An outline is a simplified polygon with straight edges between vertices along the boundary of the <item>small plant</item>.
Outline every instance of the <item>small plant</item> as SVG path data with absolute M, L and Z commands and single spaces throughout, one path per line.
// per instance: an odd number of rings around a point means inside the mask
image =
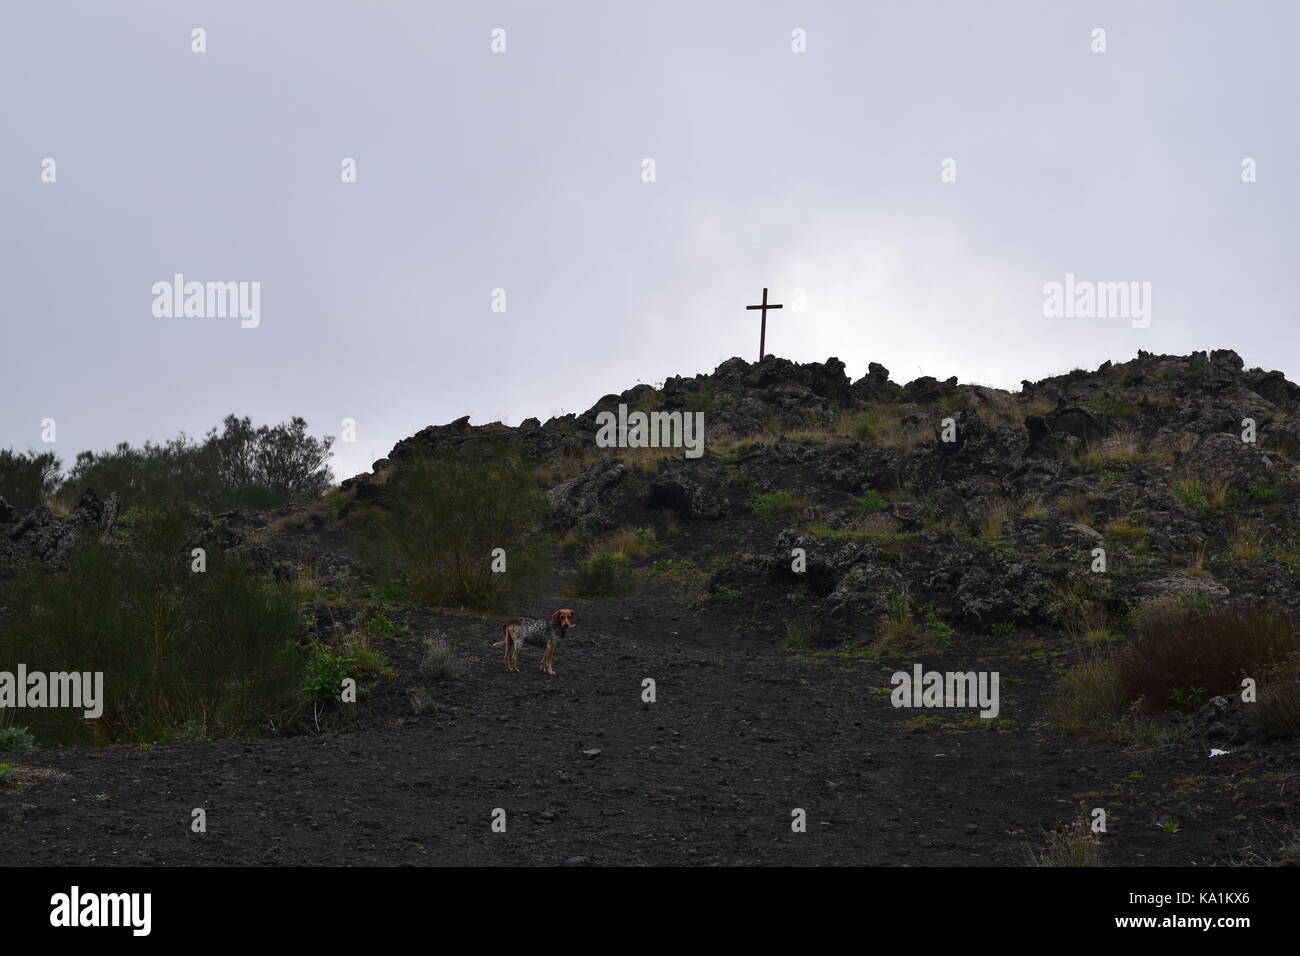
M 1108 643 L 1113 640 L 1112 625 L 1105 603 L 1087 587 L 1080 583 L 1058 587 L 1053 590 L 1052 612 L 1068 636 L 1078 645 L 1095 645 Z
M 399 625 L 394 623 L 382 612 L 378 612 L 370 618 L 366 625 L 366 630 L 369 635 L 376 637 L 391 637 L 408 629 L 409 625 Z
M 1055 506 L 1062 516 L 1072 521 L 1086 523 L 1090 512 L 1089 497 L 1081 492 L 1070 495 L 1065 495 L 1056 499 Z
M 22 752 L 36 749 L 36 743 L 34 735 L 25 727 L 12 726 L 5 728 L 0 728 L 0 752 Z
M 955 636 L 955 629 L 940 619 L 938 610 L 935 605 L 931 604 L 924 609 L 925 617 L 925 630 L 927 639 L 931 642 L 945 647 L 951 644 Z
M 632 591 L 636 586 L 636 576 L 626 556 L 615 554 L 601 554 L 577 563 L 574 573 L 573 590 L 575 595 L 584 597 L 617 596 Z
M 7 785 L 12 782 L 13 769 L 12 765 L 6 763 L 4 764 L 0 764 L 0 785 Z
M 889 502 L 877 491 L 871 488 L 869 484 L 863 484 L 861 496 L 854 498 L 863 514 L 871 515 L 889 508 Z
M 1043 847 L 1039 848 L 1026 847 L 1026 864 L 1035 867 L 1080 867 L 1101 865 L 1101 851 L 1099 839 L 1090 829 L 1086 816 L 1082 815 L 1072 823 L 1051 833 L 1044 833 Z
M 1185 610 L 1189 613 L 1206 613 L 1209 609 L 1209 598 L 1205 593 L 1199 590 L 1195 590 L 1184 593 L 1180 596 L 1180 600 Z
M 339 699 L 342 691 L 342 683 L 346 678 L 355 677 L 355 662 L 351 657 L 334 651 L 318 642 L 313 641 L 306 665 L 305 691 L 310 700 L 317 702 Z
M 1237 525 L 1234 529 L 1232 544 L 1232 553 L 1235 558 L 1243 560 L 1248 560 L 1258 557 L 1263 549 L 1264 531 L 1258 523 L 1252 522 L 1244 522 Z
M 1209 509 L 1210 501 L 1203 483 L 1198 479 L 1190 479 L 1172 482 L 1171 491 L 1187 505 L 1202 510 Z
M 669 571 L 673 568 L 674 564 L 673 559 L 662 559 L 652 563 L 649 567 L 649 570 L 654 573 L 661 573 Z
M 992 625 L 991 632 L 993 637 L 1007 637 L 1013 635 L 1016 630 L 1016 625 L 1012 622 L 996 622 Z
M 714 589 L 713 596 L 720 600 L 731 602 L 739 601 L 743 596 L 743 592 L 739 589 L 723 585 Z
M 884 648 L 904 648 L 914 640 L 917 634 L 917 627 L 913 617 L 909 597 L 905 590 L 896 590 L 889 595 L 879 634 L 879 644 Z
M 425 639 L 425 650 L 420 662 L 418 671 L 421 678 L 427 680 L 443 680 L 459 678 L 464 673 L 465 667 L 464 663 L 455 653 L 445 636 Z
M 1006 501 L 999 501 L 987 505 L 980 510 L 978 517 L 979 534 L 981 538 L 988 539 L 997 538 L 1001 533 L 1003 525 L 1013 516 L 1011 508 Z
M 1201 704 L 1205 699 L 1208 693 L 1204 687 L 1179 687 L 1171 690 L 1168 699 L 1181 709 L 1193 709 Z
M 798 497 L 792 492 L 787 490 L 781 490 L 758 495 L 752 504 L 751 509 L 756 516 L 765 517 L 778 513 L 789 511 L 807 505 L 806 499 Z
M 1107 540 L 1119 543 L 1140 546 L 1146 541 L 1148 531 L 1145 527 L 1126 518 L 1118 518 L 1111 521 L 1105 526 L 1104 535 Z
M 397 604 L 402 598 L 402 591 L 399 586 L 391 585 L 384 586 L 373 586 L 369 589 L 368 597 L 371 602 L 378 605 Z
M 634 529 L 624 528 L 602 539 L 591 546 L 589 556 L 593 558 L 608 555 L 630 561 L 639 561 L 649 556 L 655 548 L 656 537 L 652 529 Z
M 787 633 L 784 645 L 785 649 L 793 653 L 805 652 L 809 650 L 809 644 L 806 635 L 799 630 L 787 624 Z
M 718 456 L 720 463 L 728 466 L 736 464 L 739 460 L 739 454 L 735 452 L 727 452 Z
M 1158 827 L 1164 832 L 1171 835 L 1176 834 L 1180 831 L 1180 825 L 1177 821 L 1169 820 L 1159 822 Z

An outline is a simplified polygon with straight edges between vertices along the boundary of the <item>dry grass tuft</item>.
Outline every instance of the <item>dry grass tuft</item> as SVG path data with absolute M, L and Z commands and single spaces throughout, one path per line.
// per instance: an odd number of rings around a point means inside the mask
M 1088 867 L 1101 865 L 1101 847 L 1099 837 L 1091 831 L 1086 814 L 1081 812 L 1080 817 L 1071 823 L 1052 832 L 1044 831 L 1042 847 L 1025 846 L 1025 862 L 1027 866 L 1040 867 Z

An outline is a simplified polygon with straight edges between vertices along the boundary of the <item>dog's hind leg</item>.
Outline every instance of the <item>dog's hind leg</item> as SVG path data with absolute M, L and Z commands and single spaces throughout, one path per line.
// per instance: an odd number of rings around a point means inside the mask
M 517 669 L 517 663 L 518 649 L 514 634 L 515 626 L 511 623 L 507 623 L 504 627 L 504 637 L 502 643 L 505 645 L 504 660 L 505 671 L 510 672 Z M 514 665 L 512 667 L 512 652 L 515 659 Z

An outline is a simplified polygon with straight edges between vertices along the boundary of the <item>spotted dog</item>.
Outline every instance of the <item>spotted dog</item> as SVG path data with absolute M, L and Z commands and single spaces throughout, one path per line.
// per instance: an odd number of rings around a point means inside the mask
M 540 669 L 554 677 L 554 655 L 557 644 L 568 628 L 574 626 L 574 612 L 568 609 L 562 609 L 555 612 L 547 619 L 524 617 L 508 622 L 504 626 L 504 636 L 502 641 L 496 642 L 493 646 L 505 646 L 504 668 L 509 672 L 518 672 L 518 654 L 525 643 L 547 648 Z

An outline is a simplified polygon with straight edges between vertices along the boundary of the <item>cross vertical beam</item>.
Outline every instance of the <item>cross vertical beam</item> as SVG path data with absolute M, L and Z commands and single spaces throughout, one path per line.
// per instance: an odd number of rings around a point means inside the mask
M 765 287 L 762 294 L 762 303 L 759 305 L 752 305 L 746 306 L 746 310 L 761 310 L 762 320 L 760 334 L 760 348 L 758 360 L 761 362 L 765 352 L 765 342 L 766 312 L 770 309 L 779 309 L 783 308 L 783 304 L 768 304 L 768 289 Z

